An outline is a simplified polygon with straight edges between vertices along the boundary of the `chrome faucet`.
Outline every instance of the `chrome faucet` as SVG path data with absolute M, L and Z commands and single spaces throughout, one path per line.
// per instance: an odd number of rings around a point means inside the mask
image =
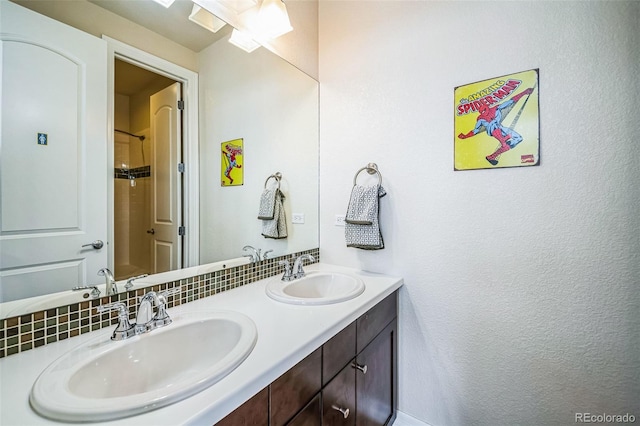
M 131 324 L 128 317 L 128 309 L 124 302 L 116 302 L 104 305 L 101 305 L 96 308 L 99 313 L 111 311 L 118 311 L 118 324 L 111 337 L 111 340 L 123 340 L 133 336 L 146 333 L 160 327 L 170 324 L 172 321 L 166 311 L 167 298 L 180 292 L 180 286 L 175 288 L 157 293 L 152 290 L 141 297 L 137 312 L 136 322 Z M 156 310 L 155 316 L 153 313 L 153 307 L 155 304 Z
M 296 279 L 304 277 L 306 275 L 303 269 L 303 260 L 307 260 L 314 263 L 315 259 L 311 254 L 303 254 L 296 258 L 294 262 L 293 269 L 293 279 Z
M 252 262 L 252 263 L 256 263 L 260 261 L 260 255 L 261 249 L 257 249 L 249 245 L 247 245 L 243 247 L 243 251 L 251 251 L 251 253 L 247 255 L 244 255 L 244 257 L 250 257 Z
M 112 272 L 107 268 L 103 268 L 98 271 L 97 275 L 105 277 L 105 293 L 107 296 L 119 293 L 118 292 L 117 286 Z
M 148 276 L 148 274 L 142 274 L 140 275 L 129 278 L 126 282 L 125 287 L 126 291 L 127 290 L 131 289 L 133 286 L 133 281 L 138 279 L 143 278 Z
M 158 293 L 151 291 L 141 297 L 137 312 L 136 323 L 136 334 L 141 334 L 169 324 L 173 321 L 166 312 L 166 305 L 168 296 L 176 294 L 180 292 L 180 287 L 175 288 Z M 156 308 L 156 312 L 153 316 L 153 308 L 154 304 Z

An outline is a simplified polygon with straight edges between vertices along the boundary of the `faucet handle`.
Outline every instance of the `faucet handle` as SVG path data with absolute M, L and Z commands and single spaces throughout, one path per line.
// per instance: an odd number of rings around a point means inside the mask
M 165 298 L 166 298 L 173 295 L 178 294 L 181 292 L 181 287 L 179 286 L 177 287 L 176 287 L 166 290 L 160 292 L 159 295 L 164 297 Z
M 157 327 L 159 327 L 170 324 L 172 321 L 168 314 L 166 313 L 166 309 L 167 297 L 181 293 L 181 287 L 175 287 L 158 293 L 158 301 L 157 312 L 153 319 Z
M 133 281 L 138 279 L 143 278 L 148 276 L 148 274 L 145 274 L 147 273 L 132 277 L 128 279 L 125 285 L 125 289 L 128 290 L 134 286 Z
M 111 340 L 123 340 L 135 334 L 134 326 L 129 321 L 127 307 L 123 302 L 112 302 L 114 303 L 96 306 L 97 313 L 101 313 L 113 311 L 118 311 L 118 324 L 111 337 Z
M 281 279 L 283 281 L 291 281 L 293 278 L 292 272 L 292 268 L 290 262 L 286 259 L 278 261 L 279 265 L 284 266 L 284 273 Z
M 72 288 L 72 291 L 91 290 L 90 294 L 93 299 L 98 298 L 100 295 L 100 291 L 97 286 L 77 286 Z M 87 297 L 86 293 L 83 297 Z

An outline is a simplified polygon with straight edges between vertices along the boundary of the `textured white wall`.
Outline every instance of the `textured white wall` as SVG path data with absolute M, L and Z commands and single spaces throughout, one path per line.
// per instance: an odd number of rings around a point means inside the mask
M 432 425 L 573 425 L 575 412 L 633 413 L 640 419 L 640 214 L 640 137 L 637 108 L 640 64 L 640 2 L 465 2 L 320 1 L 321 220 L 320 244 L 323 261 L 401 275 L 406 279 L 401 298 L 400 347 L 400 410 Z M 453 172 L 453 87 L 531 68 L 540 68 L 541 166 L 526 168 Z M 344 247 L 343 229 L 333 226 L 334 215 L 345 212 L 354 171 L 372 161 L 379 165 L 388 194 L 382 201 L 382 226 L 387 248 L 374 253 Z
M 205 263 L 242 256 L 247 253 L 242 251 L 242 246 L 251 245 L 262 250 L 273 249 L 272 257 L 318 247 L 318 82 L 264 48 L 248 54 L 224 40 L 220 40 L 199 53 L 200 115 L 200 262 Z M 267 239 L 262 236 L 262 221 L 257 219 L 260 198 L 267 177 L 278 171 L 282 173 L 281 188 L 286 197 L 284 201 L 288 235 L 286 239 Z M 221 187 L 221 143 L 238 138 L 244 138 L 244 182 L 243 186 Z M 291 213 L 304 213 L 305 224 L 291 224 Z M 268 185 L 275 185 L 272 178 Z

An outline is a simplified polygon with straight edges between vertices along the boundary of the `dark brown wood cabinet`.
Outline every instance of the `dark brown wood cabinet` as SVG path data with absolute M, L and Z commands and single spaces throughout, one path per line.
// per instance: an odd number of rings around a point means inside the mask
M 387 297 L 273 382 L 268 387 L 223 419 L 218 425 L 323 426 L 381 426 L 391 424 L 395 418 L 397 386 L 397 291 Z M 264 394 L 268 390 L 267 404 Z
M 389 424 L 395 419 L 396 396 L 395 391 L 397 373 L 396 369 L 397 321 L 395 318 L 375 339 L 358 354 L 356 361 L 358 368 L 356 375 L 357 426 L 375 426 Z M 366 365 L 366 373 L 363 371 Z
M 350 426 L 355 425 L 356 414 L 355 410 L 356 406 L 356 371 L 351 364 L 347 364 L 322 390 L 323 411 L 322 413 L 323 425 Z
M 216 424 L 219 426 L 269 426 L 269 391 L 268 387 L 261 391 L 227 416 Z
M 321 397 L 320 393 L 318 393 L 307 406 L 300 411 L 291 421 L 286 424 L 289 426 L 322 426 Z
M 275 426 L 280 426 L 286 424 L 290 420 L 321 390 L 322 384 L 321 376 L 322 366 L 322 347 L 318 349 L 301 361 L 277 379 L 269 386 L 270 390 L 270 425 Z

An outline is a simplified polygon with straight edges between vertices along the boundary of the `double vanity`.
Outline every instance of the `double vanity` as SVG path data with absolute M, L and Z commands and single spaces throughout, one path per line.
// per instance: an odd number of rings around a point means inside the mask
M 306 274 L 282 282 L 281 274 L 169 309 L 160 327 L 146 328 L 130 323 L 132 332 L 123 339 L 115 337 L 114 326 L 24 352 L 0 360 L 1 389 L 0 424 L 9 425 L 90 422 L 114 424 L 240 424 L 249 419 L 258 424 L 318 425 L 323 424 L 366 424 L 381 424 L 392 418 L 395 408 L 395 395 L 397 328 L 397 291 L 403 279 L 320 263 L 304 267 Z M 172 295 L 158 297 L 161 301 Z

